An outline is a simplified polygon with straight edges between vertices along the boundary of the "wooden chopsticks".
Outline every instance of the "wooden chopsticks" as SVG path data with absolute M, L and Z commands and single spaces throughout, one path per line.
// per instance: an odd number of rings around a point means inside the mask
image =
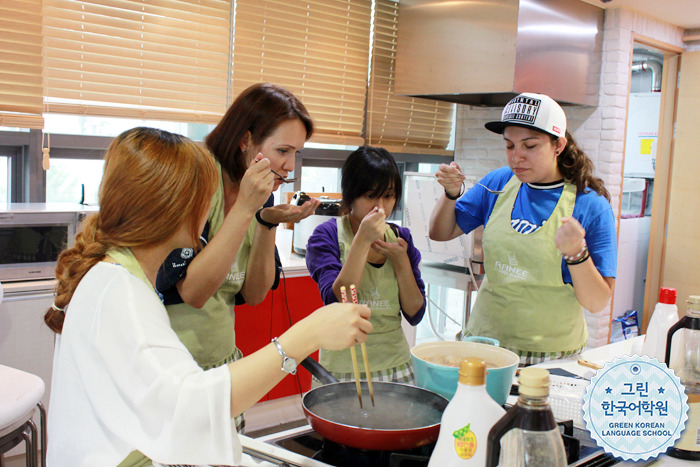
M 363 408 L 361 391 L 361 386 L 360 377 L 355 346 L 351 346 L 350 348 L 353 367 L 355 378 L 356 387 L 359 401 L 360 407 Z M 345 286 L 341 286 L 340 289 L 342 301 L 344 303 L 348 303 L 346 290 Z
M 369 364 L 368 356 L 365 343 L 363 341 L 361 344 L 361 348 L 367 381 L 371 399 L 372 406 L 375 406 L 374 395 L 370 369 Z M 352 300 L 354 304 L 359 304 L 358 300 L 356 288 L 354 284 L 351 284 L 350 287 Z
M 361 392 L 361 386 L 360 377 L 355 346 L 351 346 L 350 350 L 355 378 L 356 385 L 360 407 L 363 408 Z M 367 381 L 373 407 L 375 405 L 374 394 L 368 357 L 365 343 L 363 342 L 361 346 Z M 352 300 L 353 304 L 359 304 L 358 300 L 356 288 L 354 284 L 350 285 Z M 347 304 L 347 291 L 345 286 L 341 286 L 340 289 L 342 302 Z

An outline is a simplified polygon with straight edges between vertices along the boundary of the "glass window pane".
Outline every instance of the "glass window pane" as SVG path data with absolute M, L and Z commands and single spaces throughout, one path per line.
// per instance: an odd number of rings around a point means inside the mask
M 438 164 L 419 163 L 419 167 L 418 172 L 423 173 L 436 173 L 439 167 L 439 164 Z
M 301 190 L 307 192 L 340 192 L 340 168 L 314 167 L 310 167 L 302 166 L 301 185 Z
M 104 160 L 67 159 L 52 158 L 50 168 L 47 175 L 46 202 L 65 202 L 76 203 L 82 200 L 82 184 L 85 192 L 84 202 L 93 205 L 98 204 L 98 191 L 103 173 Z
M 9 165 L 10 163 L 10 158 L 6 156 L 0 156 L 0 203 L 7 203 L 10 198 L 9 194 L 10 188 L 10 181 L 9 177 L 10 171 Z
M 216 125 L 178 122 L 130 119 L 125 118 L 103 117 L 56 114 L 45 114 L 45 128 L 47 132 L 57 134 L 71 134 L 101 136 L 116 136 L 129 129 L 140 126 L 157 128 L 174 133 L 183 135 L 200 142 Z

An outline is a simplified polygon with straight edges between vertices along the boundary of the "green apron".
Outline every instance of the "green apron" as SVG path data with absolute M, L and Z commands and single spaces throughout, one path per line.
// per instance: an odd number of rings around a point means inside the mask
M 479 290 L 472 314 L 469 319 L 467 329 L 470 334 L 497 338 L 502 346 L 516 351 L 543 352 L 561 352 L 578 350 L 584 346 L 587 338 L 587 332 L 583 309 L 576 298 L 573 285 L 563 283 L 561 271 L 561 255 L 554 242 L 556 232 L 561 223 L 561 218 L 572 215 L 576 197 L 576 187 L 569 183 L 565 183 L 561 196 L 549 219 L 536 232 L 529 234 L 520 234 L 513 229 L 511 223 L 512 210 L 522 184 L 513 176 L 497 200 L 484 232 L 483 239 L 485 278 Z
M 235 295 L 241 290 L 245 277 L 247 264 L 255 230 L 255 223 L 251 222 L 235 260 L 224 283 L 205 303 L 203 307 L 199 309 L 184 303 L 166 306 L 171 324 L 181 341 L 188 349 L 198 364 L 205 370 L 219 366 L 232 360 L 236 352 L 234 323 Z M 222 225 L 224 218 L 224 199 L 223 180 L 221 176 L 221 167 L 217 160 L 217 168 L 219 172 L 219 186 L 212 200 L 209 217 L 209 240 L 211 240 Z
M 367 336 L 366 347 L 371 371 L 390 369 L 410 362 L 409 346 L 401 326 L 401 316 L 398 285 L 392 262 L 388 260 L 379 268 L 366 263 L 363 271 L 362 280 L 357 289 L 359 303 L 368 305 L 372 311 L 370 320 L 374 330 Z M 350 350 L 339 351 L 320 350 L 319 361 L 332 373 L 353 373 Z M 337 220 L 341 264 L 345 261 L 354 237 L 348 215 Z M 397 242 L 397 237 L 387 224 L 384 237 L 387 242 Z M 351 299 L 349 289 L 347 299 Z M 360 362 L 361 372 L 364 365 Z
M 111 249 L 106 253 L 119 264 L 132 274 L 147 283 L 152 290 L 153 286 L 146 276 L 138 262 L 129 249 Z M 117 467 L 143 467 L 152 465 L 152 461 L 140 452 L 135 450 L 130 453 Z

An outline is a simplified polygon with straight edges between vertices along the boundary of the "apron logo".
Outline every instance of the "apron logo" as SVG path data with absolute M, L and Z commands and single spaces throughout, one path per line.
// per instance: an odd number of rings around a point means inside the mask
M 390 306 L 389 300 L 359 300 L 359 303 L 362 304 L 366 305 L 371 308 L 389 308 Z
M 514 278 L 523 280 L 527 279 L 529 275 L 529 271 L 523 269 L 519 267 L 519 264 L 515 255 L 514 252 L 507 252 L 508 264 L 498 261 L 494 261 L 494 267 L 496 271 L 507 276 Z
M 226 279 L 227 282 L 235 282 L 244 280 L 245 278 L 246 273 L 244 272 L 229 272 Z
M 378 286 L 369 289 L 369 294 L 372 298 L 368 300 L 359 300 L 359 304 L 364 304 L 372 308 L 390 308 L 390 301 L 387 299 L 382 300 L 381 294 L 379 291 Z
M 181 251 L 180 255 L 182 259 L 189 259 L 193 257 L 194 253 L 192 248 L 183 248 Z

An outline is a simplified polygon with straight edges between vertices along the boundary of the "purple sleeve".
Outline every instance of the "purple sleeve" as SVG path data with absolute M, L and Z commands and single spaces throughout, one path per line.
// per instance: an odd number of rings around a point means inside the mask
M 416 326 L 422 319 L 424 315 L 427 303 L 425 291 L 425 285 L 422 279 L 419 267 L 421 259 L 421 256 L 419 251 L 414 245 L 409 229 L 403 227 L 399 227 L 399 236 L 408 242 L 407 254 L 410 261 L 415 279 L 418 287 L 423 297 L 424 302 L 422 307 L 412 318 L 402 311 L 404 317 L 412 326 Z
M 313 280 L 317 282 L 322 299 L 326 305 L 338 301 L 332 289 L 333 284 L 342 269 L 342 264 L 340 261 L 340 251 L 338 241 L 337 225 L 335 219 L 330 219 L 322 224 L 318 225 L 309 239 L 306 248 L 306 253 L 305 258 L 307 266 Z
M 334 218 L 316 227 L 307 244 L 305 260 L 312 278 L 317 282 L 321 296 L 325 304 L 333 303 L 338 301 L 332 289 L 333 284 L 342 269 L 342 264 L 340 260 L 340 251 L 338 243 L 337 225 Z M 424 299 L 423 307 L 411 318 L 402 312 L 409 323 L 415 326 L 422 320 L 426 308 L 425 285 L 421 277 L 419 266 L 421 258 L 420 252 L 415 247 L 409 229 L 399 226 L 399 234 L 408 244 L 407 252 L 417 284 Z

